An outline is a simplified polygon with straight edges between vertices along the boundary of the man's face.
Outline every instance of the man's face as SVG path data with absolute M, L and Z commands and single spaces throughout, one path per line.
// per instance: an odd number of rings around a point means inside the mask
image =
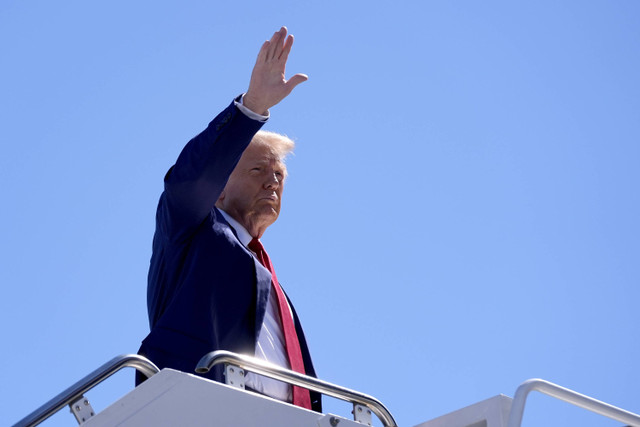
M 280 211 L 284 180 L 286 173 L 286 168 L 275 153 L 267 146 L 262 144 L 251 144 L 245 151 L 236 167 L 232 173 L 216 205 L 242 224 L 253 237 L 260 237 L 266 228 L 276 220 Z

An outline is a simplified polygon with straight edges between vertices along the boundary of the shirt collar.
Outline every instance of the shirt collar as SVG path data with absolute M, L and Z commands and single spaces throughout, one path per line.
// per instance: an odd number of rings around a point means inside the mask
M 224 218 L 236 232 L 239 241 L 245 246 L 249 244 L 253 238 L 245 228 L 237 221 L 224 211 L 218 208 Z

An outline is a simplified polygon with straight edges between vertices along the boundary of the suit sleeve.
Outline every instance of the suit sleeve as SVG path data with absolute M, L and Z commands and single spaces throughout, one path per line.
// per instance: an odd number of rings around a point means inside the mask
M 180 154 L 175 164 L 166 175 L 164 181 L 164 190 L 158 208 L 157 224 L 162 230 L 162 234 L 171 240 L 183 238 L 188 235 L 207 218 L 225 186 L 229 177 L 252 138 L 264 123 L 249 118 L 232 103 L 208 124 L 206 129 L 189 141 Z

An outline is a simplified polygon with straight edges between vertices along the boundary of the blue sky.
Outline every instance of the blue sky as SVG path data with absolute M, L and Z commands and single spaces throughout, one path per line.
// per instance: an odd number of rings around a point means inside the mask
M 640 343 L 638 336 L 640 290 L 640 167 L 640 3 L 633 1 L 394 1 L 153 2 L 7 1 L 0 4 L 0 201 L 0 281 L 4 290 L 0 311 L 4 350 L 0 359 L 0 424 L 12 423 L 115 355 L 135 352 L 148 330 L 145 294 L 155 210 L 164 175 L 183 145 L 248 85 L 249 74 L 261 43 L 283 24 L 297 37 L 287 71 L 307 73 L 310 79 L 274 110 L 266 129 L 285 133 L 297 141 L 296 155 L 291 158 L 281 217 L 262 238 L 304 324 L 320 377 L 369 394 L 385 403 L 401 426 L 411 426 L 500 393 L 512 396 L 520 382 L 537 376 L 637 413 L 640 409 Z M 618 424 L 534 394 L 526 409 L 523 426 L 601 426 Z M 120 372 L 88 395 L 97 410 L 132 388 L 132 371 Z M 73 425 L 73 417 L 64 410 L 43 425 Z

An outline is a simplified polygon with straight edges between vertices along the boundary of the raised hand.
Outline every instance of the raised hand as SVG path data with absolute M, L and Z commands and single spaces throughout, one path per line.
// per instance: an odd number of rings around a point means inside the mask
M 287 81 L 285 74 L 286 63 L 293 44 L 294 39 L 292 35 L 287 35 L 287 27 L 282 27 L 279 31 L 275 32 L 271 39 L 262 45 L 256 63 L 252 72 L 249 88 L 243 99 L 243 104 L 255 113 L 266 115 L 269 109 L 290 94 L 295 87 L 309 78 L 304 74 L 296 74 Z

